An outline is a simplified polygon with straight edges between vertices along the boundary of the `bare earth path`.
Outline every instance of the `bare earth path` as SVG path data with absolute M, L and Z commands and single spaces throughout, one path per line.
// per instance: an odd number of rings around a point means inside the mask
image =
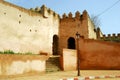
M 48 73 L 42 75 L 36 74 L 38 75 L 28 76 L 17 77 L 9 78 L 0 78 L 0 80 L 59 80 L 65 78 L 70 78 L 77 77 L 77 71 L 62 71 L 58 72 L 54 72 Z M 115 75 L 120 75 L 120 70 L 81 70 L 80 72 L 82 77 L 85 76 L 100 76 Z M 110 79 L 94 79 L 97 80 L 120 80 L 120 78 L 112 78 Z

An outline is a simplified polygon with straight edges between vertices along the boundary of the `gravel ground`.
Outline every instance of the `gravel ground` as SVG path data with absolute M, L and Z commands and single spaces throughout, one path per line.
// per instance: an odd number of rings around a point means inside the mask
M 32 76 L 30 75 L 18 77 L 13 77 L 9 78 L 5 77 L 7 78 L 0 78 L 0 80 L 59 80 L 64 78 L 68 78 L 77 77 L 77 71 L 61 71 L 59 72 L 52 72 L 40 75 L 38 74 L 33 74 Z M 81 76 L 79 77 L 88 76 L 100 76 L 115 75 L 120 75 L 120 70 L 81 70 L 80 72 Z M 97 80 L 120 80 L 120 78 L 112 78 L 110 79 L 94 79 Z

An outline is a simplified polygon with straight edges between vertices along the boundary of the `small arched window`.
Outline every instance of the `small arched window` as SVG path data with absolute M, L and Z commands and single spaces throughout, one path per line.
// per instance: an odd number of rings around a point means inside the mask
M 71 36 L 68 40 L 68 49 L 75 49 L 75 39 L 72 37 Z

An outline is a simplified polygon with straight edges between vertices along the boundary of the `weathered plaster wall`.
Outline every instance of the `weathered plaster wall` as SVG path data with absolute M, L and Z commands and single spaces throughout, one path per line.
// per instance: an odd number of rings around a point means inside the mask
M 33 55 L 18 55 L 4 54 L 5 55 L 1 54 L 0 55 L 0 76 L 5 75 L 3 76 L 8 75 L 15 75 L 28 73 L 37 72 L 45 72 L 46 66 L 46 61 L 48 58 L 48 56 Z
M 89 16 L 88 17 L 88 37 L 91 39 L 97 39 L 97 35 L 95 30 L 96 30 L 94 25 Z
M 33 11 L 28 10 L 11 4 L 3 1 L 0 1 L 0 46 L 0 51 L 8 50 L 12 50 L 16 52 L 33 52 L 34 54 L 38 54 L 40 52 L 46 52 L 50 54 L 52 54 L 52 47 L 53 39 L 53 35 L 58 35 L 59 23 L 59 18 L 57 14 L 49 13 L 46 7 L 41 7 L 46 9 L 43 9 L 43 13 L 36 13 Z M 44 12 L 45 12 L 47 13 L 44 14 Z
M 77 61 L 77 57 L 76 50 L 67 49 L 63 49 L 63 62 L 64 60 L 63 65 L 63 69 L 64 71 L 75 70 L 78 68 L 76 67 Z

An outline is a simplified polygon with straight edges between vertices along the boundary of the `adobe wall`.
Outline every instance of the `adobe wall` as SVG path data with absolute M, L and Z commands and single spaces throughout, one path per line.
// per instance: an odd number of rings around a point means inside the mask
M 60 53 L 62 53 L 62 49 L 64 48 L 68 48 L 68 40 L 70 37 L 74 38 L 74 40 L 76 39 L 76 35 L 77 31 L 82 37 L 83 35 L 85 39 L 89 39 L 88 38 L 92 39 L 96 39 L 96 35 L 97 35 L 95 31 L 94 30 L 95 28 L 89 17 L 89 16 L 86 10 L 81 14 L 79 14 L 81 13 L 77 11 L 75 14 L 75 16 L 74 18 L 71 12 L 67 15 L 65 13 L 62 18 L 60 20 L 60 27 L 59 31 L 60 37 L 60 43 L 59 45 L 60 49 Z
M 87 23 L 87 16 L 85 12 L 84 13 L 83 15 L 79 14 L 81 13 L 77 11 L 75 15 L 75 17 L 73 17 L 71 11 L 68 15 L 68 16 L 65 14 L 63 14 L 63 16 L 60 20 L 60 32 L 59 30 L 60 34 L 60 37 L 67 37 L 67 38 L 71 37 L 75 37 L 76 32 L 78 32 L 86 38 L 88 38 L 88 34 Z
M 90 40 L 84 40 L 83 43 L 84 44 L 80 46 L 82 46 L 80 50 L 81 50 L 80 57 L 81 62 L 80 64 L 82 69 L 120 69 L 120 60 L 119 55 L 120 57 L 120 50 L 119 52 L 120 48 L 120 44 L 119 43 L 109 42 L 102 41 Z
M 71 12 L 68 14 L 68 17 L 65 13 L 63 16 L 60 20 L 60 29 L 59 30 L 60 38 L 59 42 L 60 42 L 59 46 L 60 50 L 60 55 L 62 53 L 62 49 L 64 48 L 68 48 L 68 39 L 71 37 L 75 39 L 76 37 L 76 33 L 79 32 L 82 36 L 83 34 L 85 38 L 88 38 L 88 34 L 87 23 L 87 19 L 86 21 L 87 17 L 85 16 L 88 16 L 84 13 L 83 15 L 79 14 L 81 13 L 77 11 L 75 14 L 75 16 L 74 18 Z
M 80 45 L 79 43 L 80 47 L 80 69 L 85 69 L 89 70 L 87 69 L 98 70 L 115 70 L 120 69 L 120 44 L 118 43 L 111 42 L 101 41 L 96 40 L 84 39 L 80 39 Z M 63 59 L 63 63 L 61 62 L 63 70 L 67 70 L 66 67 L 68 67 L 69 70 L 73 70 L 74 69 L 70 67 L 74 66 L 71 63 L 73 63 L 75 63 L 73 64 L 77 67 L 77 64 L 75 65 L 76 61 L 74 60 L 76 60 L 76 56 L 72 56 L 77 54 L 78 53 L 74 52 L 71 53 L 72 50 L 67 50 L 67 53 L 65 53 L 64 49 L 63 52 L 63 56 L 61 56 L 62 58 L 60 59 Z M 72 62 L 70 63 L 67 62 L 69 61 Z M 64 65 L 65 63 L 66 65 L 66 66 Z M 67 66 L 68 64 L 70 66 Z M 73 60 L 71 61 L 69 60 Z M 75 68 L 74 70 L 76 70 Z M 66 57 L 68 58 L 65 58 Z
M 0 76 L 7 76 L 11 75 L 9 76 L 14 75 L 23 75 L 27 73 L 29 73 L 29 74 L 34 72 L 38 73 L 42 73 L 45 72 L 46 68 L 46 61 L 48 58 L 48 56 L 34 55 L 22 55 L 16 54 L 18 55 L 13 54 L 15 55 L 9 54 L 0 54 Z
M 52 49 L 53 37 L 54 35 L 58 35 L 59 25 L 59 15 L 57 14 L 53 11 L 49 9 L 48 9 L 44 6 L 40 7 L 40 10 L 42 11 L 38 11 L 38 12 L 25 9 L 9 3 L 4 1 L 0 1 L 0 46 L 0 51 L 9 50 L 13 50 L 15 52 L 20 52 L 22 53 L 27 52 L 31 52 L 35 54 L 37 54 L 41 52 L 45 52 L 51 54 L 52 54 Z

